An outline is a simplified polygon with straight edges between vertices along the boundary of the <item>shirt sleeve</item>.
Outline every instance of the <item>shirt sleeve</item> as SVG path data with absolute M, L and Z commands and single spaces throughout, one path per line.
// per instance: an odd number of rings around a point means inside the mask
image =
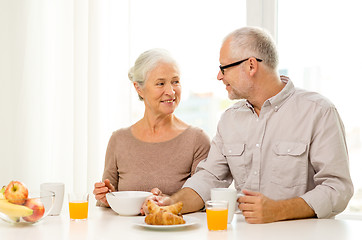
M 232 177 L 226 160 L 222 152 L 222 140 L 219 134 L 217 133 L 213 140 L 212 139 L 210 150 L 207 158 L 201 161 L 197 166 L 195 174 L 184 183 L 183 188 L 187 187 L 191 188 L 198 193 L 204 202 L 210 199 L 210 189 L 215 188 L 228 187 L 232 182 Z
M 117 156 L 116 152 L 117 146 L 116 136 L 113 134 L 110 139 L 107 147 L 105 159 L 105 165 L 102 180 L 103 182 L 105 179 L 109 179 L 111 184 L 115 187 L 116 191 L 118 190 L 118 171 L 117 160 L 116 156 Z
M 113 134 L 108 142 L 107 151 L 106 149 L 105 165 L 102 180 L 103 182 L 105 179 L 109 179 L 111 184 L 115 187 L 115 188 L 117 192 L 118 186 L 118 177 L 117 166 L 115 150 L 116 148 L 116 138 Z M 98 201 L 97 200 L 96 205 L 96 206 L 100 206 L 105 207 L 105 206 L 102 202 Z
M 353 194 L 353 185 L 351 179 L 349 170 L 348 155 L 343 124 L 335 107 L 329 107 L 315 125 L 315 133 L 310 146 L 310 162 L 315 172 L 314 179 L 316 187 L 301 196 L 315 212 L 318 218 L 330 218 L 343 211 L 346 207 Z

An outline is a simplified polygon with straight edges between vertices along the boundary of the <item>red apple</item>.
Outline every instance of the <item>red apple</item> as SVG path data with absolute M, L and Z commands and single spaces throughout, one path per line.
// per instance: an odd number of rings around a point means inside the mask
M 22 182 L 18 181 L 11 181 L 7 186 L 4 192 L 4 196 L 8 201 L 12 203 L 21 205 L 25 203 L 25 202 L 28 197 L 28 190 L 26 186 Z
M 34 199 L 29 199 L 25 202 L 24 206 L 31 208 L 33 210 L 33 214 L 29 216 L 25 217 L 23 217 L 24 220 L 28 222 L 35 222 L 39 220 L 44 214 L 45 211 L 43 203 L 37 198 L 32 198 Z

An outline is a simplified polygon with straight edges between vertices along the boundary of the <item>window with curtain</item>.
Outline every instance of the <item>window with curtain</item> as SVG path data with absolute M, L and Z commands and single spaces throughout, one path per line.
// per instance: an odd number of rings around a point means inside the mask
M 182 100 L 176 114 L 187 123 L 203 128 L 211 138 L 214 134 L 219 115 L 230 103 L 223 85 L 217 79 L 219 50 L 224 36 L 231 31 L 246 24 L 246 0 L 185 0 L 181 1 L 155 0 L 134 0 L 130 1 L 108 0 L 64 0 L 44 1 L 31 0 L 27 1 L 0 1 L 0 108 L 0 158 L 2 169 L 6 169 L 0 176 L 0 184 L 6 184 L 13 179 L 25 182 L 30 189 L 36 190 L 42 182 L 59 181 L 64 182 L 68 191 L 74 189 L 86 189 L 91 192 L 95 181 L 100 181 L 103 170 L 105 153 L 108 141 L 113 131 L 131 125 L 143 115 L 143 107 L 127 77 L 129 69 L 139 54 L 148 49 L 157 47 L 168 49 L 180 65 L 183 90 Z
M 246 0 L 228 0 L 224 1 L 214 0 L 188 0 L 178 1 L 156 0 L 151 1 L 145 0 L 131 0 L 130 5 L 130 64 L 133 64 L 138 55 L 149 48 L 164 48 L 170 51 L 180 66 L 182 87 L 183 91 L 181 103 L 176 111 L 176 115 L 188 123 L 202 128 L 212 138 L 216 131 L 216 127 L 220 114 L 230 103 L 227 97 L 227 93 L 222 83 L 216 79 L 219 63 L 219 51 L 223 38 L 231 31 L 246 25 Z M 132 123 L 143 117 L 143 103 L 139 101 L 134 90 L 132 88 Z
M 361 66 L 362 44 L 362 31 L 360 25 L 362 18 L 360 12 L 362 8 L 362 3 L 358 1 L 330 1 L 326 0 L 316 1 L 310 0 L 296 1 L 278 0 L 278 45 L 280 53 L 280 66 L 281 72 L 290 76 L 296 86 L 319 92 L 328 98 L 335 104 L 344 123 L 349 153 L 351 173 L 355 189 L 355 193 L 346 211 L 355 212 L 362 212 L 362 166 L 361 162 L 362 154 L 361 132 L 362 128 L 362 113 L 358 107 L 362 78 L 358 72 Z
M 65 182 L 67 191 L 74 189 L 91 192 L 94 182 L 100 180 L 108 138 L 115 128 L 130 122 L 128 101 L 130 92 L 129 84 L 120 80 L 120 76 L 126 74 L 128 67 L 128 1 L 114 1 L 64 0 L 44 1 L 30 0 L 28 1 L 0 1 L 0 110 L 0 160 L 3 171 L 0 175 L 0 184 L 5 185 L 12 180 L 22 180 L 32 191 L 37 191 L 41 182 Z M 113 32 L 115 24 L 120 31 Z M 112 9 L 112 4 L 117 4 L 117 8 Z M 121 30 L 125 37 L 119 35 Z

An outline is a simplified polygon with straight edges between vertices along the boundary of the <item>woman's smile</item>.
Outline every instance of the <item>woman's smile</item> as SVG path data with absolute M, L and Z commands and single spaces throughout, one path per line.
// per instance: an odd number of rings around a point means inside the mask
M 164 100 L 163 100 L 160 102 L 167 103 L 171 103 L 175 102 L 175 97 L 174 99 Z

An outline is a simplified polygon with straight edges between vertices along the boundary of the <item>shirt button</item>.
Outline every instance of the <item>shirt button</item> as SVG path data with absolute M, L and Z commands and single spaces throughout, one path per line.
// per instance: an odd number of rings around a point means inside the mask
M 276 106 L 274 108 L 276 112 L 278 110 L 278 106 Z
M 258 175 L 258 171 L 254 171 L 254 175 Z
M 232 150 L 227 151 L 230 153 L 232 153 Z
M 290 153 L 292 151 L 289 149 L 287 149 L 287 152 Z
M 260 146 L 260 144 L 256 144 L 256 147 L 259 148 Z

